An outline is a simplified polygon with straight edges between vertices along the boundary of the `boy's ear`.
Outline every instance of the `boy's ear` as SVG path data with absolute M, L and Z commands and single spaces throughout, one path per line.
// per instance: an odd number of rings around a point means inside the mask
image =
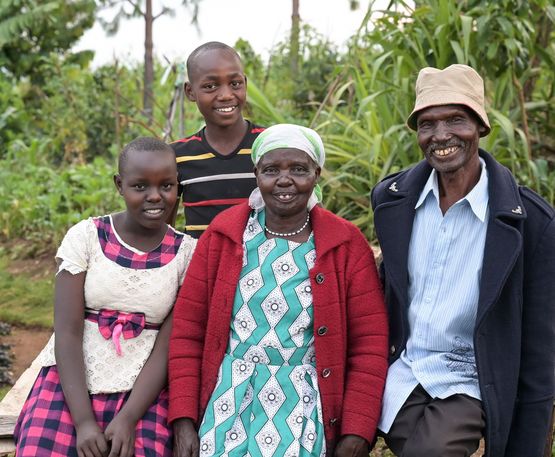
M 113 180 L 115 185 L 117 189 L 119 194 L 122 195 L 122 179 L 120 175 L 119 174 L 115 174 L 113 177 Z
M 192 102 L 196 102 L 196 99 L 193 93 L 191 84 L 187 81 L 184 85 L 184 91 L 186 96 L 188 100 Z

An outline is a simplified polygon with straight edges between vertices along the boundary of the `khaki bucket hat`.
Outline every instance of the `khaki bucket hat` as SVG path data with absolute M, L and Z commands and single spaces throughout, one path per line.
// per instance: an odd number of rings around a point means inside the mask
M 479 117 L 486 129 L 480 136 L 486 136 L 491 129 L 488 117 L 485 110 L 484 85 L 482 78 L 474 69 L 466 65 L 454 64 L 442 70 L 431 67 L 424 68 L 419 72 L 416 84 L 416 99 L 414 108 L 407 120 L 407 126 L 413 130 L 417 130 L 416 120 L 418 112 L 429 107 L 454 104 L 463 105 L 471 109 Z

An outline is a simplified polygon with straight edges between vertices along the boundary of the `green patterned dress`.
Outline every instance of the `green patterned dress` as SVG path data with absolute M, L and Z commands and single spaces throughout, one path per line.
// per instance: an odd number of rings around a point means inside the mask
M 312 234 L 306 243 L 298 243 L 279 238 L 267 239 L 263 229 L 265 212 L 251 214 L 243 236 L 243 266 L 235 296 L 228 348 L 221 365 L 217 383 L 209 402 L 199 431 L 201 456 L 257 457 L 261 456 L 292 457 L 325 457 L 325 444 L 322 411 L 315 366 L 312 296 L 308 270 L 314 266 L 316 253 Z

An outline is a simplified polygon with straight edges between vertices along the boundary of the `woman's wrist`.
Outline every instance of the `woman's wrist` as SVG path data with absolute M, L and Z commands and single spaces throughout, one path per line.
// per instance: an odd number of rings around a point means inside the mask
M 173 426 L 178 428 L 180 427 L 187 428 L 191 427 L 191 428 L 195 429 L 195 421 L 191 418 L 187 417 L 183 417 L 177 419 L 173 421 Z

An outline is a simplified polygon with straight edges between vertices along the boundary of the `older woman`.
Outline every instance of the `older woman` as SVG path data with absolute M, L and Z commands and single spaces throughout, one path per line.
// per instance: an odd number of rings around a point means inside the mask
M 173 421 L 175 434 L 175 453 L 177 457 L 202 456 L 322 456 L 326 455 L 367 457 L 369 444 L 374 438 L 386 372 L 387 328 L 382 295 L 373 257 L 366 240 L 355 226 L 318 206 L 314 191 L 324 162 L 324 149 L 318 133 L 304 127 L 282 124 L 266 129 L 254 143 L 252 151 L 258 188 L 252 194 L 249 202 L 227 210 L 215 219 L 200 240 L 175 307 L 169 359 L 170 395 L 169 421 Z

